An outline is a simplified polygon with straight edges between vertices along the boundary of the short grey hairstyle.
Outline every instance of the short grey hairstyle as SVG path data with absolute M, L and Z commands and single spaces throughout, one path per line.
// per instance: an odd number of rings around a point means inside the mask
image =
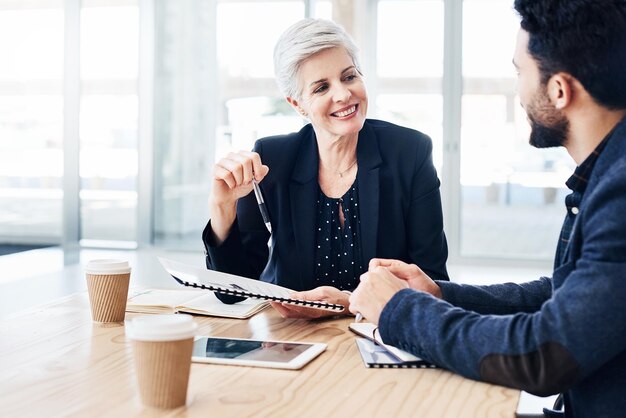
M 358 48 L 350 36 L 346 32 L 343 27 L 332 21 L 321 19 L 306 18 L 299 21 L 288 28 L 280 37 L 274 49 L 274 65 L 276 80 L 280 90 L 285 96 L 299 100 L 301 92 L 297 75 L 303 61 L 317 53 L 323 50 L 335 47 L 342 47 L 347 51 L 356 69 L 361 73 L 358 57 Z

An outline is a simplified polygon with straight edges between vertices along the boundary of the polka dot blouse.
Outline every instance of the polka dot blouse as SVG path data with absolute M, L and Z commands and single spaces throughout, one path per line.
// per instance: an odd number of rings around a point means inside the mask
M 315 257 L 315 287 L 325 285 L 335 287 L 342 290 L 353 290 L 358 285 L 360 276 L 364 271 L 362 263 L 360 239 L 359 234 L 359 211 L 356 181 L 341 198 L 329 198 L 319 188 L 317 203 L 316 246 Z M 341 227 L 339 215 L 341 209 L 344 215 L 344 228 Z

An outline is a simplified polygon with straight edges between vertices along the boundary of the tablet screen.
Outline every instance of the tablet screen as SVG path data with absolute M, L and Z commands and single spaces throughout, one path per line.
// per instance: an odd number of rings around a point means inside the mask
M 313 346 L 312 344 L 262 341 L 222 338 L 202 337 L 194 341 L 193 357 L 224 359 L 231 359 L 255 361 L 288 363 Z

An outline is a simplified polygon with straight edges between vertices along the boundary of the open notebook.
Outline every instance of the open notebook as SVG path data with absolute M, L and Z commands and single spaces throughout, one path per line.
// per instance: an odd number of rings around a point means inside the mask
M 241 302 L 233 304 L 225 304 L 216 298 L 213 292 L 208 292 L 204 290 L 145 289 L 141 290 L 131 290 L 125 311 L 141 313 L 174 313 L 181 312 L 193 314 L 243 319 L 248 318 L 270 305 L 268 302 L 254 299 L 247 299 Z
M 353 323 L 349 325 L 349 329 L 363 338 L 357 338 L 356 343 L 366 367 L 371 368 L 434 368 L 436 366 L 410 353 L 384 343 L 377 330 L 376 325 L 369 323 Z
M 236 296 L 281 302 L 319 309 L 341 312 L 345 309 L 342 305 L 329 303 L 321 301 L 309 301 L 291 298 L 291 294 L 294 290 L 269 283 L 220 272 L 205 269 L 158 257 L 159 261 L 172 277 L 179 283 L 185 286 L 203 289 Z

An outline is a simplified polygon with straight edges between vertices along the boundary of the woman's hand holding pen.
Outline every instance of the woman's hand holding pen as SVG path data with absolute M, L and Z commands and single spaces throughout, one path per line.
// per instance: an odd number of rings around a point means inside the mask
M 269 171 L 268 167 L 262 164 L 259 154 L 255 152 L 240 151 L 230 153 L 215 164 L 213 175 L 213 185 L 212 198 L 215 204 L 228 205 L 234 205 L 238 199 L 247 195 L 252 191 L 252 182 L 253 178 L 260 182 L 266 176 Z
M 212 190 L 210 200 L 211 226 L 218 244 L 223 242 L 226 238 L 236 217 L 236 204 L 237 200 L 249 194 L 253 188 L 252 179 L 260 181 L 269 173 L 269 168 L 262 164 L 259 154 L 255 152 L 240 151 L 231 153 L 217 162 L 214 167 Z

